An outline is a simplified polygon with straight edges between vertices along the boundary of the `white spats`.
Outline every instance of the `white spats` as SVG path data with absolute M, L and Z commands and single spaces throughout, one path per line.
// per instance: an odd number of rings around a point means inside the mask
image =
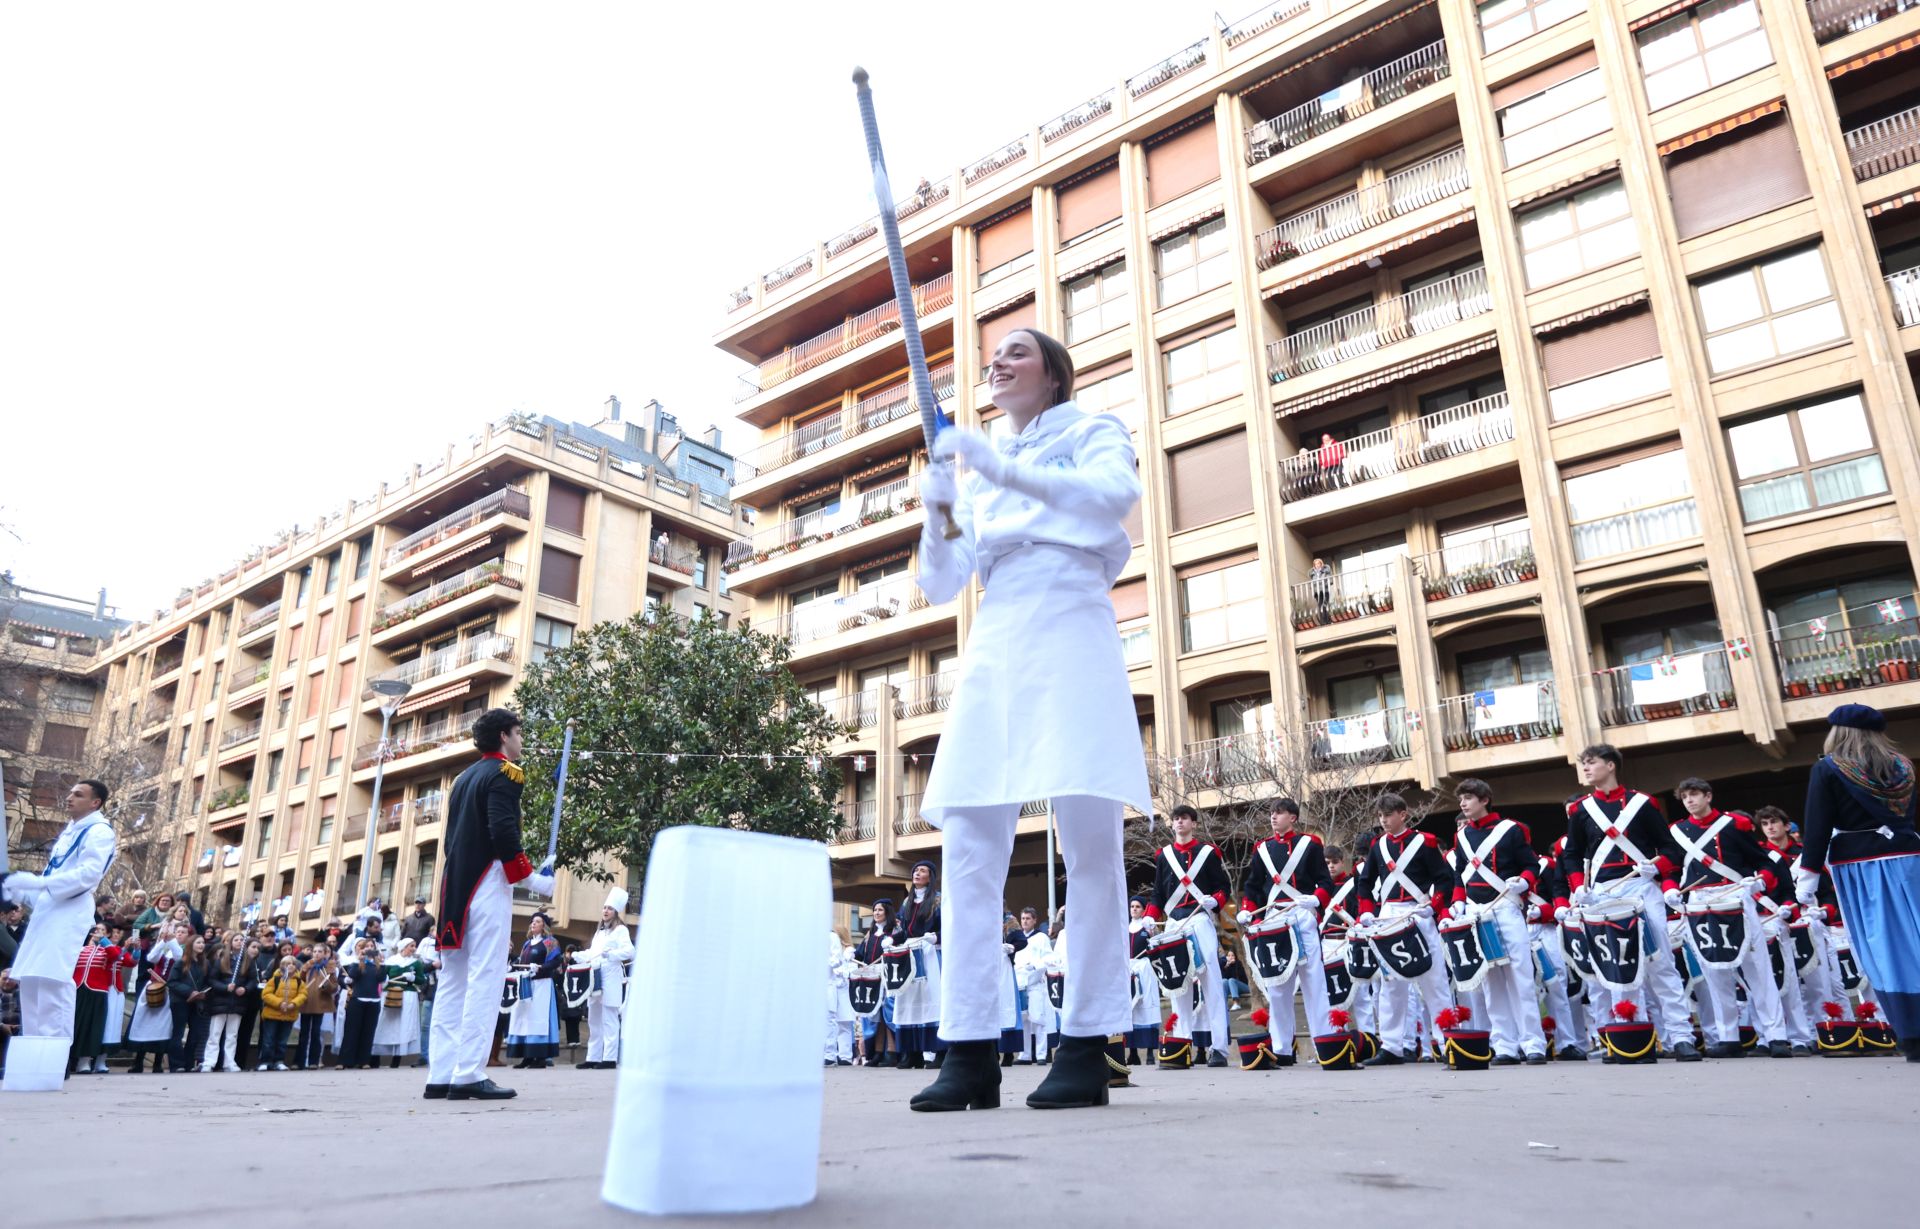
M 829 973 L 819 956 L 819 935 L 830 926 L 830 868 L 826 847 L 818 843 L 716 828 L 678 827 L 660 834 L 649 861 L 624 1028 L 615 1108 L 602 1199 L 621 1208 L 654 1215 L 758 1212 L 803 1205 L 815 1198 L 824 1082 L 818 1028 L 797 1026 L 818 1019 Z M 720 897 L 748 907 L 717 909 Z

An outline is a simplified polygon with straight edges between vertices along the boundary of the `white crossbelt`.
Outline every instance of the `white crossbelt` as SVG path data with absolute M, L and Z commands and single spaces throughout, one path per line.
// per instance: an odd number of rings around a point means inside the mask
M 1699 862 L 1708 869 L 1722 876 L 1730 884 L 1739 884 L 1744 877 L 1728 865 L 1707 851 L 1721 832 L 1732 820 L 1732 816 L 1724 814 L 1707 828 L 1697 842 L 1690 841 L 1677 825 L 1670 830 L 1670 836 L 1685 853 L 1687 862 Z
M 1162 847 L 1163 856 L 1179 881 L 1174 892 L 1170 894 L 1164 907 L 1169 915 L 1189 898 L 1198 906 L 1198 894 L 1193 890 L 1192 879 L 1197 875 L 1208 855 L 1214 851 L 1212 845 L 1201 845 L 1196 852 L 1190 867 L 1182 867 L 1173 846 Z
M 1272 881 L 1265 905 L 1270 909 L 1283 893 L 1295 903 L 1308 899 L 1309 894 L 1301 892 L 1292 886 L 1291 881 L 1306 851 L 1310 838 L 1300 835 L 1292 847 L 1289 857 L 1282 870 L 1276 871 L 1270 855 L 1269 843 L 1263 840 L 1257 848 L 1260 858 Z
M 1491 860 L 1491 854 L 1505 834 L 1514 826 L 1515 821 L 1503 818 L 1492 830 L 1486 841 L 1476 849 L 1469 842 L 1465 825 L 1458 829 L 1456 835 L 1457 846 L 1467 862 L 1464 870 L 1474 872 L 1499 895 L 1506 892 L 1506 883 L 1488 864 Z
M 1326 909 L 1329 917 L 1338 916 L 1344 918 L 1349 922 L 1353 920 L 1352 916 L 1344 907 L 1346 900 L 1354 891 L 1359 882 L 1358 875 L 1350 876 L 1333 894 Z
M 1413 901 L 1417 902 L 1427 899 L 1429 894 L 1421 891 L 1405 874 L 1405 870 L 1417 855 L 1425 840 L 1424 835 L 1416 831 L 1400 854 L 1391 864 L 1388 872 L 1381 882 L 1384 889 L 1379 903 L 1384 904 L 1391 889 L 1397 886 Z M 1383 834 L 1378 840 L 1384 842 L 1389 839 Z
M 1583 800 L 1583 808 L 1603 834 L 1603 840 L 1589 858 L 1587 876 L 1590 880 L 1597 880 L 1599 871 L 1616 847 L 1637 865 L 1650 861 L 1626 834 L 1630 823 L 1649 800 L 1649 795 L 1637 794 L 1624 805 L 1617 820 L 1608 818 L 1591 795 Z

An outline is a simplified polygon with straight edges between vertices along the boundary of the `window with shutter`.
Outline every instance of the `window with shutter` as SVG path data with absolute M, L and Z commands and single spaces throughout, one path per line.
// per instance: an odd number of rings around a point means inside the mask
M 1542 338 L 1541 351 L 1549 392 L 1549 412 L 1556 421 L 1657 395 L 1670 389 L 1670 379 L 1651 309 L 1644 305 Z
M 1510 167 L 1518 166 L 1606 130 L 1611 118 L 1594 50 L 1590 49 L 1494 90 L 1492 96 L 1499 123 L 1506 163 Z
M 1023 206 L 979 228 L 977 232 L 980 276 L 983 282 L 1002 267 L 1032 252 L 1034 247 L 1031 208 Z
M 1168 453 L 1171 491 L 1172 528 L 1177 532 L 1221 521 L 1252 512 L 1253 504 L 1245 432 L 1235 432 Z
M 1810 190 L 1791 124 L 1784 114 L 1777 114 L 1741 127 L 1719 138 L 1695 144 L 1664 158 L 1678 237 L 1684 241 L 1809 197 Z
M 570 602 L 578 602 L 581 558 L 547 545 L 542 549 L 538 590 L 543 595 Z
M 584 534 L 585 502 L 586 494 L 583 490 L 558 481 L 551 481 L 549 485 L 545 521 L 546 525 L 578 536 Z
M 1218 179 L 1220 175 L 1215 128 L 1210 115 L 1191 126 L 1149 141 L 1146 151 L 1149 208 L 1155 207 Z
M 1120 178 L 1117 161 L 1111 161 L 1064 184 L 1057 189 L 1057 207 L 1060 244 L 1064 245 L 1104 227 L 1121 216 Z

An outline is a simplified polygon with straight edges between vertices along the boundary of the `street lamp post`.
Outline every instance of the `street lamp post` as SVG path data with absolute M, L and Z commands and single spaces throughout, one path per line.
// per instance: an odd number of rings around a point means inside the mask
M 356 912 L 365 908 L 370 897 L 385 765 L 389 752 L 388 738 L 391 720 L 404 698 L 411 689 L 411 683 L 398 679 L 376 679 L 369 684 L 370 688 L 383 698 L 380 708 L 382 719 L 381 733 L 376 753 L 376 773 L 373 784 L 362 870 L 362 880 Z

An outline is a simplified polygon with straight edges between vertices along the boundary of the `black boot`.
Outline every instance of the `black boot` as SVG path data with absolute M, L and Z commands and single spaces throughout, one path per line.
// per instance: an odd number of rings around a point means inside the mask
M 1015 1056 L 1013 1052 L 1006 1052 L 1001 1054 L 1000 1059 L 1000 1066 L 1003 1068 L 1009 1068 L 1013 1066 Z
M 1920 1063 L 1920 1038 L 1909 1038 L 1901 1040 L 1901 1047 L 1907 1061 L 1913 1063 Z
M 1027 1099 L 1028 1107 L 1038 1109 L 1081 1108 L 1108 1104 L 1109 1072 L 1106 1056 L 1107 1037 L 1102 1036 L 1084 1037 L 1062 1036 L 1058 1050 L 1054 1052 L 1051 1070 L 1043 1082 Z
M 933 1069 L 938 1070 L 942 1069 L 946 1061 L 948 1050 L 940 1050 L 935 1053 L 935 1057 L 932 1064 Z
M 1000 1103 L 1000 1069 L 995 1060 L 995 1041 L 951 1042 L 945 1053 L 950 1061 L 942 1063 L 939 1078 L 911 1099 L 910 1108 L 916 1111 L 932 1112 L 998 1108 Z

